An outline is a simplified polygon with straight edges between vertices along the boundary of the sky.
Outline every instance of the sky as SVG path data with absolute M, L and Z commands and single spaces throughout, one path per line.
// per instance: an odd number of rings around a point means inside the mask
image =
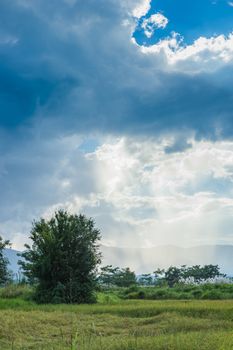
M 169 244 L 185 247 L 207 244 L 233 244 L 233 13 L 233 2 L 225 0 L 108 0 L 1 0 L 0 7 L 0 234 L 12 241 L 14 249 L 22 249 L 28 239 L 33 219 L 48 218 L 58 209 L 65 209 L 73 213 L 82 213 L 93 217 L 102 234 L 102 243 L 109 246 L 128 247 L 149 247 Z

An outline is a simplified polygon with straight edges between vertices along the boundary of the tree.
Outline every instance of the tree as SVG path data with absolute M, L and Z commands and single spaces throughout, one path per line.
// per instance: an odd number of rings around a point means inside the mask
M 152 275 L 149 273 L 145 274 L 142 274 L 139 279 L 138 281 L 140 285 L 150 286 L 153 285 L 154 280 L 153 279 Z
M 126 267 L 128 268 L 119 269 L 116 273 L 115 278 L 115 284 L 119 287 L 128 287 L 137 283 L 135 272 L 131 271 L 130 268 Z
M 169 287 L 173 287 L 177 282 L 178 284 L 180 277 L 181 279 L 181 270 L 179 268 L 172 266 L 165 271 L 165 279 L 167 282 Z
M 115 281 L 117 273 L 119 273 L 120 270 L 119 267 L 115 267 L 115 269 L 112 265 L 108 265 L 103 267 L 99 270 L 101 271 L 99 276 L 98 279 L 98 283 L 99 281 L 100 285 L 104 285 L 109 288 L 111 285 L 115 285 Z
M 211 265 L 204 265 L 202 268 L 200 265 L 196 265 L 189 267 L 185 267 L 187 268 L 183 269 L 183 273 L 182 277 L 184 278 L 193 277 L 195 281 L 205 280 L 214 278 L 219 277 L 224 277 L 225 275 L 220 273 L 220 269 L 218 265 L 214 265 L 210 264 Z
M 32 282 L 37 283 L 35 297 L 38 302 L 67 303 L 84 303 L 94 301 L 94 291 L 96 283 L 96 277 L 97 267 L 101 260 L 101 256 L 98 243 L 100 239 L 100 231 L 95 228 L 93 219 L 85 217 L 84 215 L 70 215 L 66 211 L 60 210 L 48 221 L 43 219 L 33 222 L 30 238 L 33 246 L 25 245 L 26 249 L 21 255 L 25 260 L 19 261 L 25 276 Z
M 165 269 L 161 269 L 159 268 L 157 269 L 153 272 L 153 273 L 156 280 L 159 279 L 163 278 L 165 274 Z
M 195 265 L 190 267 L 183 264 L 180 268 L 172 266 L 165 270 L 158 269 L 154 272 L 156 280 L 157 279 L 159 279 L 159 281 L 163 281 L 163 280 L 167 283 L 169 287 L 173 287 L 176 283 L 178 283 L 183 280 L 190 278 L 190 277 L 194 279 L 195 282 L 200 282 L 198 281 L 212 279 L 218 277 L 223 277 L 227 276 L 221 273 L 220 274 L 220 269 L 218 265 L 213 265 L 209 264 L 211 265 L 205 265 L 202 267 L 199 265 Z
M 105 285 L 109 288 L 112 284 L 113 285 L 120 287 L 128 287 L 137 283 L 136 276 L 134 272 L 129 269 L 131 268 L 126 268 L 120 269 L 119 267 L 115 267 L 115 269 L 112 265 L 108 265 L 101 268 L 101 272 L 98 279 L 100 284 Z
M 10 273 L 8 269 L 8 265 L 9 263 L 8 259 L 4 256 L 4 250 L 5 248 L 10 246 L 10 244 L 9 240 L 5 240 L 5 242 L 1 236 L 0 237 L 0 286 L 6 284 L 10 279 Z

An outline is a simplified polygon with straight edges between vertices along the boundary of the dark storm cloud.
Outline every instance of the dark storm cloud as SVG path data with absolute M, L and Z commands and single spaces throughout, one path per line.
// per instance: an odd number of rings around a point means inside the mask
M 143 55 L 140 51 L 130 40 L 131 29 L 121 24 L 127 19 L 133 21 L 126 10 L 133 7 L 133 2 L 102 1 L 61 1 L 27 0 L 5 1 L 1 2 L 1 36 L 18 38 L 14 44 L 5 43 L 0 45 L 1 57 L 0 73 L 1 79 L 0 89 L 1 127 L 10 129 L 32 121 L 38 125 L 45 122 L 60 133 L 67 131 L 86 133 L 96 131 L 109 133 L 154 134 L 194 130 L 201 137 L 216 137 L 217 130 L 221 129 L 222 136 L 231 136 L 233 124 L 232 119 L 232 83 L 229 78 L 219 83 L 217 77 L 225 72 L 226 77 L 232 73 L 232 66 L 225 67 L 222 72 L 214 72 L 207 74 L 200 73 L 195 75 L 176 72 L 166 73 L 166 64 L 160 56 Z
M 164 52 L 157 54 L 143 54 L 140 48 L 131 41 L 136 24 L 131 12 L 140 1 L 132 0 L 2 0 L 0 4 L 0 182 L 1 189 L 0 212 L 0 230 L 10 238 L 18 234 L 28 233 L 32 219 L 41 215 L 55 205 L 64 205 L 73 201 L 76 197 L 83 202 L 82 207 L 99 218 L 100 225 L 105 221 L 109 238 L 112 234 L 109 228 L 114 227 L 115 236 L 120 228 L 123 233 L 124 228 L 113 220 L 107 209 L 90 204 L 91 193 L 103 193 L 102 182 L 101 161 L 96 163 L 88 160 L 84 153 L 93 151 L 100 143 L 102 133 L 105 143 L 109 134 L 121 135 L 125 134 L 136 139 L 140 136 L 151 140 L 153 135 L 160 141 L 164 135 L 174 136 L 174 144 L 164 150 L 168 153 L 178 153 L 191 146 L 185 139 L 194 134 L 201 139 L 232 138 L 233 126 L 232 103 L 233 90 L 231 61 L 221 63 L 218 68 L 218 58 L 213 57 L 211 64 L 214 68 L 204 70 L 210 66 L 206 62 L 211 54 L 201 57 L 196 60 L 183 59 L 178 64 L 170 65 Z M 155 214 L 149 210 L 140 215 L 146 217 Z M 83 135 L 90 139 L 83 142 Z

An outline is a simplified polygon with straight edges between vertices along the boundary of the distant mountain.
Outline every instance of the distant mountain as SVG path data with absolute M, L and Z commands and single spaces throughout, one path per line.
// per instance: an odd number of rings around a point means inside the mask
M 148 248 L 125 248 L 101 246 L 101 250 L 103 254 L 103 258 L 102 265 L 112 264 L 113 266 L 128 267 L 128 266 L 138 274 L 146 272 L 152 272 L 157 268 L 168 267 L 172 265 L 179 266 L 184 264 L 189 265 L 193 265 L 198 264 L 202 265 L 207 264 L 216 264 L 220 266 L 222 272 L 232 276 L 233 274 L 233 245 L 204 245 L 188 248 L 183 248 L 170 245 L 162 246 Z M 10 269 L 15 273 L 19 270 L 18 262 L 19 258 L 17 255 L 18 251 L 11 249 L 5 249 L 5 256 L 9 259 L 10 265 Z

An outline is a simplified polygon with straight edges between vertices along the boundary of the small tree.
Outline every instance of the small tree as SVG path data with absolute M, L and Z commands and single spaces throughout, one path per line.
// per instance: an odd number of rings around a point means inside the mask
M 98 278 L 98 283 L 99 281 L 100 285 L 104 285 L 109 288 L 111 285 L 115 285 L 115 283 L 117 272 L 118 274 L 120 270 L 119 267 L 115 267 L 115 269 L 112 265 L 108 265 L 100 268 L 100 274 Z
M 119 287 L 128 287 L 137 283 L 137 281 L 136 277 L 135 272 L 131 271 L 129 267 L 121 269 L 116 273 L 115 278 L 115 284 Z
M 37 283 L 35 298 L 38 302 L 69 303 L 84 303 L 94 301 L 94 291 L 96 280 L 97 267 L 100 262 L 101 255 L 99 249 L 100 232 L 95 227 L 93 220 L 82 215 L 70 215 L 65 211 L 60 210 L 48 221 L 41 219 L 33 224 L 30 237 L 32 241 L 32 246 L 25 245 L 27 250 L 20 255 L 25 259 L 20 261 L 24 274 L 29 280 Z
M 145 274 L 142 274 L 139 279 L 138 281 L 140 285 L 150 286 L 153 285 L 154 280 L 153 279 L 152 275 L 149 273 Z
M 111 287 L 109 286 L 114 285 L 118 287 L 128 287 L 137 283 L 136 274 L 127 267 L 122 269 L 118 267 L 113 267 L 112 265 L 108 265 L 101 268 L 101 272 L 98 279 L 100 285 L 104 285 L 107 287 Z
M 166 281 L 167 282 L 169 287 L 173 287 L 177 282 L 178 284 L 180 277 L 181 279 L 181 270 L 179 268 L 172 266 L 165 271 L 165 277 L 164 277 Z
M 1 236 L 0 237 L 0 286 L 1 286 L 7 283 L 10 279 L 10 273 L 8 269 L 8 265 L 9 263 L 8 259 L 4 256 L 4 249 L 10 246 L 10 244 L 9 240 L 5 240 L 5 242 Z

